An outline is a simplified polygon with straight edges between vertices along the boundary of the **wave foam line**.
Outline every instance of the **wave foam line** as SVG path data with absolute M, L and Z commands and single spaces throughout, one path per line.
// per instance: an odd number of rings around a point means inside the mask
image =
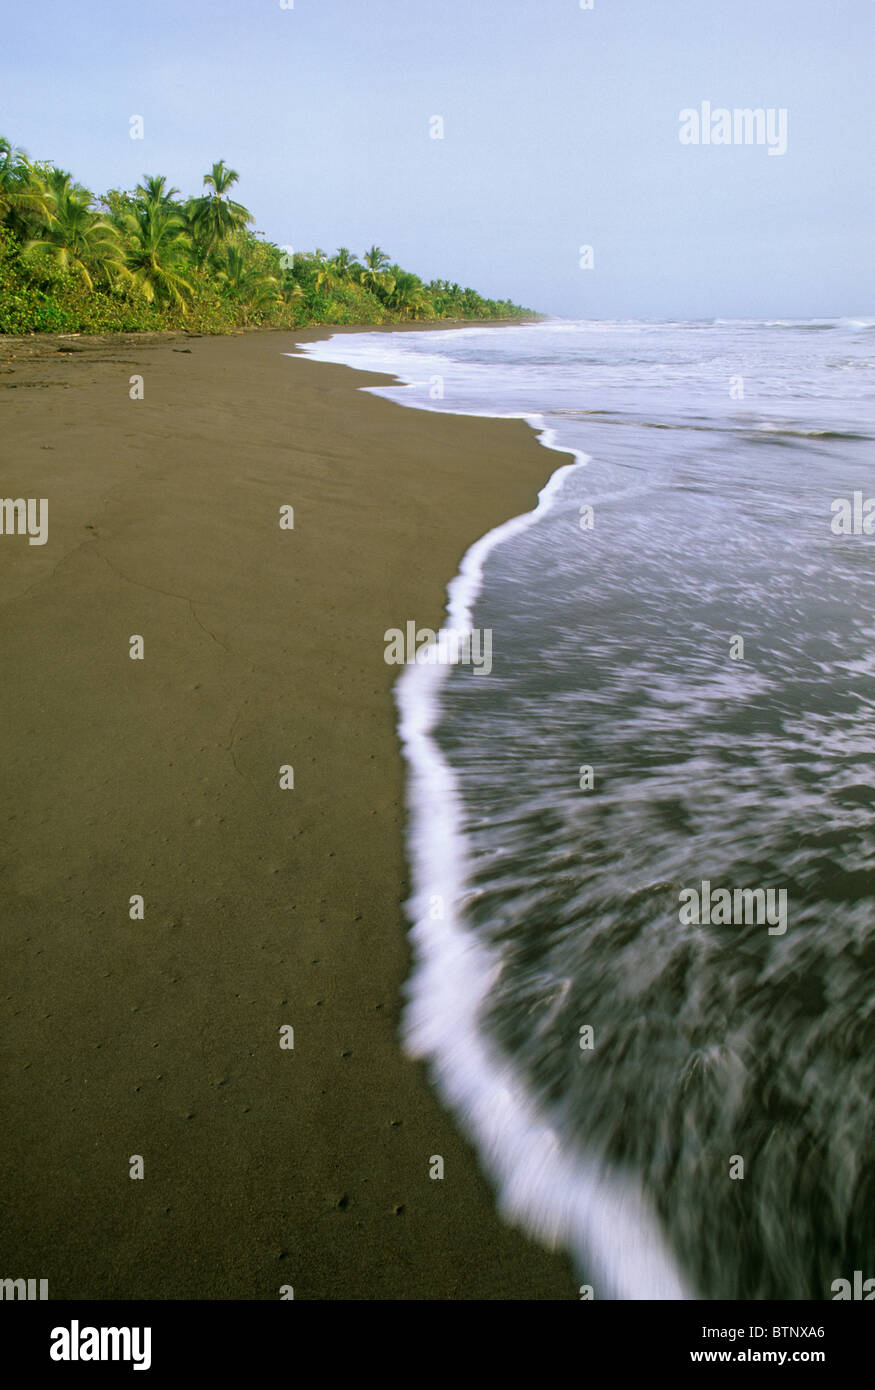
M 692 1298 L 667 1247 L 660 1225 L 634 1178 L 612 1170 L 563 1141 L 508 1060 L 485 1036 L 478 1019 L 500 969 L 500 958 L 461 925 L 456 908 L 468 879 L 457 778 L 431 735 L 440 713 L 439 693 L 448 668 L 427 664 L 406 667 L 395 687 L 400 736 L 409 771 L 407 836 L 413 888 L 405 906 L 412 922 L 413 970 L 406 984 L 402 1034 L 407 1054 L 427 1061 L 438 1092 L 476 1144 L 485 1169 L 497 1186 L 500 1215 L 551 1247 L 570 1250 L 580 1278 L 592 1282 L 597 1298 L 670 1300 Z M 470 631 L 473 605 L 482 585 L 485 560 L 492 550 L 536 522 L 548 510 L 568 474 L 588 461 L 587 455 L 557 445 L 554 430 L 539 428 L 540 416 L 526 416 L 544 447 L 575 455 L 575 462 L 558 468 L 540 493 L 536 509 L 492 529 L 469 549 L 448 589 L 447 628 Z M 444 918 L 433 920 L 428 913 L 435 896 L 443 900 Z

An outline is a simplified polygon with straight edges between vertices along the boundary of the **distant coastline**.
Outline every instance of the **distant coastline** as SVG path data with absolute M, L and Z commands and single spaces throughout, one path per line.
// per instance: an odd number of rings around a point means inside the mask
M 359 256 L 343 245 L 331 255 L 322 250 L 302 251 L 269 242 L 250 228 L 254 214 L 230 196 L 240 175 L 219 160 L 204 177 L 204 193 L 183 199 L 165 176 L 147 176 L 131 191 L 112 189 L 98 196 L 50 161 L 35 161 L 0 136 L 0 334 L 129 332 L 183 329 L 219 334 L 249 327 L 297 328 L 320 325 L 366 326 L 459 320 L 490 321 L 540 317 L 510 300 L 495 300 L 446 279 L 427 282 L 397 264 L 376 243 Z

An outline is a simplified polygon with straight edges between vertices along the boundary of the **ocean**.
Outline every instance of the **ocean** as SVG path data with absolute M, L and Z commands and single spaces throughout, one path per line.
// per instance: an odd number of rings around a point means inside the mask
M 409 1053 L 427 1060 L 434 1085 L 476 1146 L 505 1218 L 573 1256 L 584 1298 L 831 1299 L 834 1280 L 875 1276 L 875 953 L 872 928 L 875 887 L 875 517 L 875 320 L 567 323 L 341 335 L 304 347 L 310 357 L 397 376 L 377 393 L 412 408 L 526 418 L 550 451 L 537 510 L 505 522 L 474 545 L 449 585 L 447 627 L 490 634 L 490 669 L 468 661 L 404 665 L 397 686 L 399 727 L 408 767 L 409 916 L 416 963 L 406 989 L 403 1035 Z

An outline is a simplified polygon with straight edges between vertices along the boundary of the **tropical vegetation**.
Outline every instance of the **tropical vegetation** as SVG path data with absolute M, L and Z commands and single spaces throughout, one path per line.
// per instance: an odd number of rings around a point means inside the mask
M 361 324 L 449 319 L 502 319 L 535 316 L 510 301 L 485 298 L 472 289 L 442 279 L 425 282 L 396 263 L 376 244 L 359 255 L 342 245 L 332 256 L 322 250 L 297 252 L 272 244 L 252 228 L 253 214 L 232 196 L 240 175 L 221 161 L 213 164 L 198 195 L 186 198 L 161 175 L 148 175 L 131 191 L 112 189 L 99 197 L 49 161 L 34 161 L 0 136 L 0 333 L 129 331 L 171 329 L 221 333 L 244 327 L 294 327 L 314 323 Z

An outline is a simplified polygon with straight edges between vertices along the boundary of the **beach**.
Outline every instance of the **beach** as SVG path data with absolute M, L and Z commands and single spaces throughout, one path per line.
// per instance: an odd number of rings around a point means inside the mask
M 0 1274 L 47 1279 L 57 1299 L 279 1299 L 291 1287 L 297 1299 L 576 1299 L 571 1265 L 503 1224 L 470 1148 L 431 1093 L 424 1068 L 403 1057 L 398 1036 L 402 986 L 410 966 L 405 923 L 404 776 L 383 633 L 408 622 L 439 628 L 446 588 L 467 548 L 488 529 L 530 508 L 556 464 L 523 421 L 467 418 L 409 410 L 356 389 L 390 379 L 284 355 L 326 329 L 204 337 L 172 335 L 0 341 L 4 496 L 49 500 L 46 544 L 0 535 L 3 783 L 0 847 L 4 926 L 2 1171 L 5 1191 Z M 444 1179 L 430 1178 L 433 1155 L 444 1158 Z M 280 527 L 281 508 L 294 508 L 294 529 Z

